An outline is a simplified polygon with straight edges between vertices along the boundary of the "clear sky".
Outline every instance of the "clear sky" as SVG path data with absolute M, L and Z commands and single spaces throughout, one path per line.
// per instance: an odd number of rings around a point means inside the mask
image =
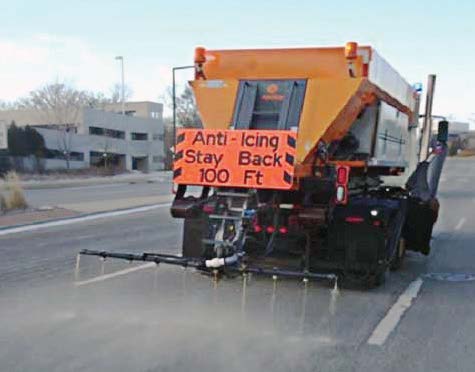
M 194 46 L 202 45 L 208 48 L 227 48 L 332 45 L 343 45 L 347 40 L 372 45 L 410 82 L 426 82 L 427 73 L 438 74 L 435 113 L 452 114 L 459 119 L 467 119 L 475 109 L 475 0 L 443 1 L 439 0 L 359 1 L 337 1 L 245 0 L 237 1 L 185 0 L 167 1 L 75 0 L 0 0 L 0 100 L 13 100 L 48 82 L 67 81 L 82 89 L 108 91 L 120 78 L 118 62 L 113 59 L 117 55 L 123 55 L 125 60 L 126 82 L 133 90 L 135 100 L 157 100 L 170 83 L 170 67 L 176 65 L 191 64 Z

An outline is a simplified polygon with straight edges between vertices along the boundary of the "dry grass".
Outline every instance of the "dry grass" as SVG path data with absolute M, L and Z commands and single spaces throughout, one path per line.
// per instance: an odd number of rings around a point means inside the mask
M 6 197 L 2 196 L 3 201 L 0 201 L 1 206 L 5 208 L 6 211 L 11 210 L 22 209 L 26 209 L 28 206 L 27 202 L 25 198 L 23 188 L 21 187 L 20 180 L 18 176 L 15 172 L 8 172 L 5 176 L 5 188 L 7 193 Z
M 8 210 L 7 205 L 6 199 L 3 194 L 0 194 L 0 210 L 3 214 L 4 213 Z
M 464 149 L 457 155 L 460 157 L 466 157 L 475 156 L 475 149 Z

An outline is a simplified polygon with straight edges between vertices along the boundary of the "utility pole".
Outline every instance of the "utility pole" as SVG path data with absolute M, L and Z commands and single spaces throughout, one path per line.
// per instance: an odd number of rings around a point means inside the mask
M 115 58 L 116 60 L 120 60 L 121 64 L 121 101 L 122 115 L 125 115 L 125 92 L 124 73 L 124 60 L 123 56 L 116 56 Z

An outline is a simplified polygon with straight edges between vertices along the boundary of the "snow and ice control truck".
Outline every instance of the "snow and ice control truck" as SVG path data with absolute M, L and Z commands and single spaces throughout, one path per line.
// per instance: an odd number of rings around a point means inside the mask
M 439 206 L 436 196 L 438 181 L 446 153 L 446 122 L 441 123 L 438 141 L 429 143 L 434 75 L 429 82 L 425 115 L 419 115 L 421 91 L 410 85 L 372 47 L 350 42 L 344 46 L 288 49 L 216 50 L 196 48 L 194 61 L 195 79 L 190 82 L 202 122 L 201 128 L 176 128 L 173 174 L 176 193 L 171 209 L 172 217 L 184 219 L 182 256 L 153 254 L 109 256 L 191 266 L 219 275 L 235 273 L 253 273 L 309 279 L 334 279 L 339 276 L 374 286 L 382 283 L 388 270 L 400 268 L 407 249 L 429 254 L 432 228 L 437 218 Z M 201 189 L 199 194 L 189 195 L 190 186 Z M 420 116 L 424 118 L 424 127 L 420 126 Z

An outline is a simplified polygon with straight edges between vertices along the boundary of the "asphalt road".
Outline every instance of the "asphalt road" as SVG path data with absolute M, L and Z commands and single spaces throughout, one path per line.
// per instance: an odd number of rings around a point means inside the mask
M 166 267 L 150 267 L 110 278 L 100 275 L 135 268 L 140 264 L 106 261 L 103 268 L 100 260 L 90 257 L 81 259 L 80 286 L 74 286 L 73 272 L 76 253 L 83 248 L 138 252 L 151 251 L 176 252 L 180 243 L 181 222 L 172 220 L 166 207 L 151 212 L 93 221 L 0 237 L 0 371 L 262 371 L 473 371 L 475 363 L 475 281 L 448 281 L 462 278 L 454 274 L 475 274 L 475 187 L 475 159 L 449 159 L 445 168 L 440 189 L 441 214 L 434 233 L 433 250 L 429 257 L 410 253 L 402 270 L 390 275 L 385 285 L 375 290 L 344 289 L 335 295 L 330 284 L 311 283 L 306 291 L 299 281 L 278 281 L 275 293 L 270 279 L 253 278 L 244 292 L 241 279 L 221 281 L 216 288 L 209 279 L 191 271 Z M 400 320 L 396 319 L 393 330 L 381 345 L 369 345 L 368 341 L 391 309 L 398 308 L 400 294 L 418 278 L 423 280 L 421 289 Z M 425 277 L 432 273 L 448 273 L 453 276 L 438 276 L 442 281 Z M 84 281 L 99 276 L 102 280 L 90 282 Z

